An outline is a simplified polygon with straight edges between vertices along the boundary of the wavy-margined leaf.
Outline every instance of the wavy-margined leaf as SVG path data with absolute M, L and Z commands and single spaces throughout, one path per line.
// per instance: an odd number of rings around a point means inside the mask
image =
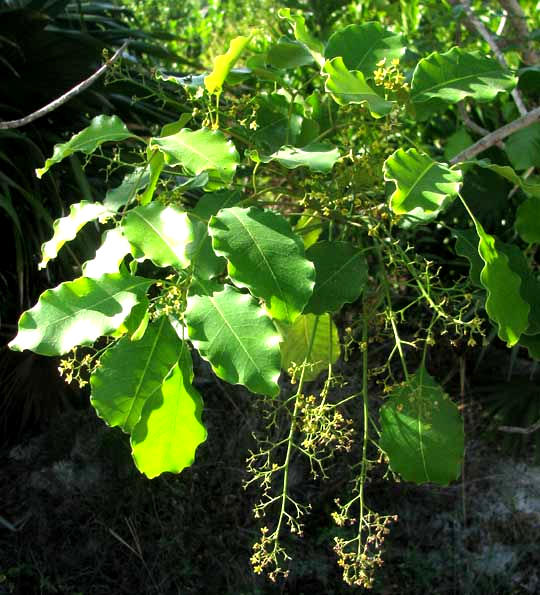
M 291 25 L 296 39 L 305 45 L 317 63 L 321 66 L 325 63 L 324 55 L 324 44 L 313 36 L 306 27 L 305 18 L 300 14 L 292 14 L 290 8 L 281 8 L 278 12 L 278 16 L 288 21 Z
M 534 167 L 540 166 L 540 122 L 535 122 L 529 126 L 509 136 L 505 142 L 505 150 L 513 167 L 518 170 L 525 170 Z
M 147 296 L 144 296 L 132 309 L 129 315 L 123 323 L 119 326 L 115 332 L 110 335 L 114 338 L 120 338 L 127 334 L 131 341 L 138 341 L 143 337 L 150 321 L 148 309 L 150 302 Z
M 234 207 L 222 210 L 209 221 L 209 232 L 212 238 L 214 251 L 227 259 L 229 275 L 236 285 L 247 287 L 255 296 L 265 300 L 267 309 L 274 320 L 292 323 L 303 310 L 313 291 L 315 272 L 313 264 L 305 257 L 303 244 L 300 239 L 292 230 L 286 218 L 279 214 L 253 207 L 246 209 Z
M 214 61 L 214 66 L 212 72 L 204 78 L 204 83 L 206 88 L 209 93 L 217 93 L 221 92 L 222 86 L 232 68 L 249 42 L 249 37 L 240 36 L 231 40 L 229 47 L 226 53 L 216 57 Z
M 475 220 L 476 229 L 480 239 L 478 247 L 478 251 L 485 264 L 480 276 L 481 282 L 488 294 L 485 307 L 490 319 L 498 324 L 498 336 L 510 346 L 516 345 L 521 334 L 527 329 L 530 308 L 527 302 L 521 297 L 521 288 L 522 284 L 520 276 L 513 272 L 509 264 L 509 258 L 502 252 L 497 249 L 494 237 L 486 233 L 481 224 Z
M 398 59 L 404 54 L 405 47 L 401 36 L 384 28 L 377 22 L 368 22 L 361 24 L 353 24 L 339 30 L 330 37 L 326 46 L 325 57 L 329 60 L 341 56 L 346 67 L 350 70 L 362 71 L 366 79 L 372 78 L 378 62 L 384 59 L 389 60 Z
M 540 198 L 532 197 L 528 197 L 524 202 L 519 205 L 516 212 L 515 228 L 520 237 L 526 242 L 530 244 L 536 244 L 540 243 Z
M 411 86 L 411 99 L 424 118 L 446 104 L 456 103 L 468 97 L 472 98 L 478 101 L 492 101 L 498 93 L 512 90 L 517 83 L 517 78 L 507 70 L 503 69 L 499 63 L 494 59 L 475 52 L 469 52 L 456 47 L 444 53 L 434 52 L 425 58 L 419 61 L 414 71 Z
M 112 334 L 125 320 L 133 308 L 144 296 L 153 281 L 145 278 L 120 274 L 110 274 L 97 279 L 81 277 L 73 281 L 65 282 L 54 288 L 42 293 L 36 305 L 31 309 L 23 313 L 19 321 L 19 332 L 9 345 L 11 349 L 18 351 L 28 349 L 41 355 L 63 355 L 76 346 L 92 344 L 100 336 Z
M 335 101 L 341 105 L 352 103 L 367 104 L 370 114 L 375 118 L 379 118 L 389 113 L 391 110 L 393 103 L 384 99 L 373 90 L 366 81 L 362 72 L 348 70 L 340 56 L 326 62 L 323 68 L 323 73 L 327 75 L 325 87 L 326 91 L 330 92 Z
M 226 266 L 226 260 L 222 257 L 216 255 L 213 249 L 211 237 L 208 233 L 208 226 L 207 221 L 221 209 L 236 205 L 242 199 L 239 191 L 222 191 L 213 193 L 207 193 L 200 199 L 189 217 L 193 231 L 193 241 L 187 246 L 187 252 L 196 277 L 208 280 L 222 273 Z
M 45 268 L 50 260 L 56 258 L 58 252 L 66 242 L 74 239 L 81 228 L 90 221 L 112 214 L 103 204 L 87 201 L 80 201 L 82 202 L 71 205 L 69 214 L 56 220 L 53 225 L 53 238 L 42 245 L 42 259 L 38 266 L 39 270 Z
M 525 347 L 528 351 L 530 357 L 536 360 L 540 360 L 540 333 L 532 336 L 523 334 L 519 340 L 519 345 Z
M 239 164 L 239 156 L 234 145 L 231 140 L 227 140 L 221 131 L 203 128 L 196 131 L 184 129 L 173 135 L 163 137 L 151 138 L 151 147 L 156 147 L 164 154 L 166 163 L 173 166 L 180 164 L 189 175 L 197 176 L 206 170 L 214 183 L 214 188 L 226 186 L 232 182 L 236 169 Z
M 188 244 L 193 240 L 191 225 L 187 213 L 173 206 L 167 206 L 153 202 L 147 205 L 136 207 L 128 212 L 121 227 L 123 233 L 132 246 L 135 258 L 142 259 L 149 259 L 159 267 L 173 266 L 181 268 L 185 268 L 190 263 L 186 252 Z
M 267 52 L 266 57 L 267 63 L 279 69 L 290 69 L 299 67 L 313 63 L 314 58 L 304 44 L 297 41 L 282 37 L 275 43 L 270 46 Z
M 297 318 L 293 325 L 280 327 L 283 337 L 281 347 L 282 369 L 288 371 L 293 365 L 300 366 L 306 361 L 306 366 L 303 378 L 307 381 L 316 379 L 321 372 L 328 371 L 329 364 L 334 364 L 340 356 L 341 350 L 337 329 L 329 313 L 319 316 L 312 314 L 303 314 Z M 312 335 L 313 339 L 310 356 L 308 356 Z
M 254 393 L 272 396 L 279 394 L 278 380 L 280 371 L 280 360 L 279 343 L 281 338 L 273 323 L 264 310 L 249 294 L 243 294 L 229 286 L 224 287 L 216 283 L 198 281 L 192 288 L 192 295 L 188 296 L 187 308 L 185 314 L 189 338 L 202 357 L 209 361 L 216 375 L 232 384 L 242 384 Z
M 179 473 L 194 462 L 196 448 L 206 440 L 207 433 L 202 421 L 203 402 L 200 393 L 192 386 L 193 374 L 191 355 L 184 341 L 178 362 L 163 381 L 160 390 L 155 391 L 145 404 L 141 417 L 131 434 L 132 453 L 137 468 L 149 478 L 155 477 L 164 472 Z
M 361 251 L 348 242 L 342 241 L 323 241 L 311 246 L 306 253 L 306 257 L 314 263 L 316 274 L 315 286 L 311 298 L 304 309 L 304 313 L 321 314 L 327 312 L 337 312 L 344 304 L 353 302 L 360 296 L 367 282 L 367 275 L 368 271 L 366 260 Z
M 456 197 L 462 182 L 462 171 L 455 169 L 451 169 L 445 164 L 434 161 L 429 155 L 419 152 L 415 149 L 404 150 L 399 148 L 385 162 L 383 166 L 384 179 L 395 183 L 396 189 L 390 198 L 390 206 L 395 214 L 406 214 L 423 221 L 434 219 Z
M 103 202 L 105 206 L 112 211 L 117 212 L 122 207 L 130 203 L 137 195 L 139 191 L 144 189 L 149 183 L 150 177 L 149 166 L 136 168 L 125 176 L 122 182 L 119 186 L 108 191 Z
M 276 161 L 288 169 L 295 169 L 302 166 L 307 167 L 313 171 L 324 173 L 329 173 L 340 156 L 339 149 L 328 143 L 313 143 L 303 147 L 283 146 L 277 151 L 270 155 L 260 157 L 261 161 L 266 163 L 272 161 Z
M 491 163 L 487 160 L 473 160 L 471 161 L 461 162 L 460 166 L 474 165 L 490 170 L 509 181 L 516 186 L 520 187 L 524 193 L 537 198 L 540 198 L 540 181 L 536 180 L 532 178 L 526 179 L 518 175 L 512 167 L 495 164 Z
M 113 141 L 120 141 L 129 138 L 139 138 L 130 132 L 122 121 L 116 116 L 109 116 L 101 115 L 94 118 L 88 127 L 76 134 L 67 142 L 55 145 L 52 157 L 47 159 L 44 166 L 36 170 L 37 177 L 40 178 L 55 164 L 60 162 L 65 158 L 76 152 L 82 152 L 86 154 L 92 154 L 102 143 Z
M 161 387 L 164 380 L 178 360 L 181 352 L 182 344 L 167 317 L 163 316 L 156 321 L 149 324 L 143 337 L 138 341 L 133 341 L 128 337 L 122 338 L 102 356 L 99 366 L 90 377 L 91 391 L 91 402 L 98 414 L 102 418 L 112 427 L 119 427 L 126 432 L 131 432 L 139 421 L 143 408 L 147 402 Z
M 478 235 L 474 229 L 457 229 L 452 231 L 452 235 L 456 238 L 455 250 L 458 255 L 466 258 L 469 262 L 469 275 L 472 282 L 478 287 L 483 287 L 483 286 L 480 280 L 480 275 L 484 266 L 484 262 L 480 256 L 478 250 Z
M 131 252 L 131 245 L 124 236 L 121 228 L 114 228 L 104 232 L 101 246 L 97 250 L 94 258 L 84 263 L 82 267 L 82 272 L 85 277 L 98 278 L 105 274 L 112 273 L 118 273 L 120 269 L 120 265 L 126 255 Z
M 416 373 L 410 376 L 408 380 L 394 388 L 380 411 L 381 431 L 380 445 L 389 458 L 390 468 L 405 480 L 417 483 L 431 482 L 446 485 L 459 477 L 464 454 L 464 435 L 463 422 L 456 406 L 444 392 L 441 387 L 422 366 Z

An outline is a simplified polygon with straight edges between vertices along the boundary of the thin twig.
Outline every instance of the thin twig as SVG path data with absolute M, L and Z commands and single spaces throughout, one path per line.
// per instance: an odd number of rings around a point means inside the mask
M 516 433 L 526 435 L 531 434 L 535 432 L 540 429 L 540 419 L 534 424 L 525 428 L 513 426 L 500 426 L 498 429 L 499 431 L 509 433 Z
M 504 68 L 508 68 L 508 65 L 504 56 L 491 33 L 487 29 L 483 23 L 477 18 L 473 11 L 469 0 L 449 0 L 450 3 L 455 6 L 462 6 L 467 16 L 469 23 L 472 24 L 478 33 L 488 44 L 498 61 Z M 523 115 L 527 114 L 527 109 L 519 92 L 516 88 L 512 90 L 511 94 L 520 114 Z
M 79 94 L 90 86 L 109 68 L 117 61 L 130 42 L 129 39 L 116 51 L 112 57 L 108 60 L 94 73 L 88 78 L 83 81 L 55 100 L 36 111 L 21 119 L 9 121 L 0 121 L 0 130 L 19 128 L 32 122 L 55 110 L 75 96 Z
M 507 12 L 512 25 L 519 38 L 525 46 L 522 52 L 523 61 L 528 65 L 536 65 L 540 60 L 540 56 L 534 49 L 531 41 L 529 28 L 528 28 L 526 20 L 527 18 L 518 0 L 499 0 L 500 4 Z
M 457 104 L 459 114 L 464 124 L 468 128 L 473 132 L 479 135 L 485 136 L 491 133 L 486 129 L 479 125 L 471 119 L 468 113 L 464 102 L 462 101 Z M 504 145 L 501 140 L 495 143 L 500 149 L 504 149 Z
M 512 134 L 530 125 L 540 119 L 540 107 L 532 110 L 525 115 L 488 134 L 472 145 L 454 157 L 449 163 L 455 164 L 461 161 L 465 161 L 472 158 L 496 144 Z

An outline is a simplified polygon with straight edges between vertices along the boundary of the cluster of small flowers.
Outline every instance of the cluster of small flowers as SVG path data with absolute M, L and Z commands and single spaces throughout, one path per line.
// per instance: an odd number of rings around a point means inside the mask
M 156 286 L 163 289 L 160 295 L 152 304 L 150 311 L 150 318 L 154 320 L 163 315 L 167 316 L 172 314 L 180 317 L 185 309 L 186 299 L 185 290 L 182 285 L 173 284 L 174 275 L 169 275 L 165 280 L 170 283 L 157 282 Z
M 275 532 L 269 535 L 269 529 L 265 526 L 261 528 L 261 537 L 253 546 L 253 553 L 250 560 L 255 574 L 260 574 L 272 567 L 273 569 L 268 572 L 268 578 L 274 583 L 280 576 L 286 579 L 290 571 L 280 568 L 282 564 L 291 558 L 279 545 Z
M 77 355 L 77 348 L 74 348 L 71 352 L 60 360 L 58 371 L 60 375 L 66 383 L 70 384 L 75 381 L 81 389 L 88 384 L 87 378 L 93 373 L 95 369 L 99 367 L 99 358 L 92 354 L 86 354 L 80 360 Z
M 391 60 L 390 64 L 386 66 L 386 58 L 384 58 L 377 63 L 377 68 L 374 72 L 374 81 L 376 86 L 382 86 L 389 91 L 397 91 L 403 89 L 407 89 L 409 85 L 405 82 L 405 78 L 399 69 L 399 59 L 395 58 Z

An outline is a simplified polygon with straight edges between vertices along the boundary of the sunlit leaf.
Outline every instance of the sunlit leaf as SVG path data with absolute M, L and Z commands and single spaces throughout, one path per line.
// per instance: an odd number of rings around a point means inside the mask
M 456 406 L 444 392 L 441 386 L 422 367 L 407 380 L 393 389 L 380 411 L 381 427 L 380 447 L 387 453 L 391 469 L 407 481 L 418 483 L 431 482 L 446 485 L 459 477 L 464 454 L 464 435 L 463 422 Z
M 201 281 L 191 288 L 194 293 L 189 296 L 185 315 L 189 338 L 202 357 L 208 360 L 217 376 L 232 384 L 242 384 L 254 393 L 274 396 L 279 393 L 278 381 L 280 370 L 280 360 L 279 343 L 281 338 L 273 323 L 264 310 L 249 294 L 243 294 L 229 286 L 224 286 L 214 283 Z
M 235 284 L 249 289 L 253 295 L 265 300 L 267 309 L 272 317 L 277 321 L 292 322 L 301 313 L 312 293 L 315 277 L 314 265 L 304 256 L 304 248 L 300 239 L 292 230 L 286 218 L 277 213 L 252 207 L 247 209 L 234 207 L 221 210 L 215 217 L 210 218 L 209 232 L 212 237 L 214 251 L 227 259 L 229 275 Z
M 144 189 L 149 183 L 150 179 L 149 168 L 146 166 L 136 168 L 125 176 L 122 182 L 119 186 L 108 191 L 104 200 L 104 205 L 112 211 L 116 212 L 122 207 L 129 204 L 137 195 L 139 191 Z
M 131 436 L 132 454 L 138 469 L 148 477 L 153 478 L 164 472 L 178 473 L 193 463 L 197 447 L 206 440 L 207 433 L 202 421 L 203 402 L 200 393 L 192 386 L 193 374 L 191 357 L 187 344 L 183 343 L 179 360 L 162 383 L 160 390 L 155 391 L 145 404 L 140 420 L 133 430 Z
M 31 309 L 23 313 L 19 321 L 19 332 L 9 345 L 11 349 L 18 351 L 26 349 L 44 355 L 63 355 L 77 345 L 90 345 L 100 336 L 112 334 L 125 320 L 133 308 L 144 296 L 146 291 L 153 281 L 145 278 L 120 274 L 110 274 L 97 279 L 82 277 L 62 284 L 41 294 L 37 304 Z
M 328 371 L 329 364 L 334 364 L 339 358 L 341 350 L 337 328 L 329 314 L 318 316 L 311 314 L 306 314 L 298 317 L 293 325 L 280 327 L 283 337 L 283 342 L 281 346 L 282 368 L 287 372 L 293 365 L 300 366 L 306 361 L 304 376 L 305 381 L 315 380 L 321 372 Z M 308 353 L 313 335 L 313 341 L 309 358 Z
M 305 18 L 300 14 L 292 14 L 290 8 L 281 8 L 278 12 L 279 17 L 287 20 L 291 24 L 296 39 L 305 45 L 317 63 L 321 66 L 324 64 L 324 44 L 313 36 L 306 27 Z
M 301 148 L 289 146 L 284 146 L 274 153 L 268 156 L 261 157 L 262 162 L 276 161 L 288 169 L 293 169 L 303 166 L 307 167 L 313 171 L 324 173 L 329 173 L 340 156 L 338 149 L 332 145 L 327 143 L 314 143 Z
M 107 273 L 115 273 L 119 272 L 121 263 L 126 255 L 130 253 L 131 249 L 131 245 L 122 233 L 122 228 L 114 228 L 104 232 L 101 246 L 97 250 L 94 258 L 84 263 L 82 267 L 82 272 L 85 277 L 98 278 Z
M 250 40 L 249 37 L 240 36 L 231 40 L 228 50 L 225 54 L 217 56 L 214 61 L 214 66 L 212 72 L 204 78 L 204 83 L 206 88 L 209 93 L 213 93 L 220 92 L 229 72 L 236 62 Z

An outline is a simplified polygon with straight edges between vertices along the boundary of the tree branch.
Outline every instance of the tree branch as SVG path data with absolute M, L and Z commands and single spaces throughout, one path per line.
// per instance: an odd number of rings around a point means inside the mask
M 518 0 L 499 0 L 500 4 L 507 12 L 511 23 L 515 31 L 525 47 L 522 51 L 522 57 L 524 62 L 528 65 L 535 65 L 540 61 L 540 57 L 534 49 L 530 39 L 530 32 L 526 20 L 526 16 Z
M 89 87 L 109 68 L 117 61 L 130 42 L 129 39 L 115 52 L 113 56 L 102 65 L 96 72 L 61 96 L 45 106 L 21 119 L 8 121 L 0 121 L 0 130 L 19 128 L 32 122 L 55 110 L 62 105 Z
M 500 431 L 510 433 L 517 433 L 526 435 L 531 434 L 540 429 L 540 419 L 536 423 L 528 427 L 524 428 L 513 426 L 501 426 L 497 429 Z
M 489 130 L 482 127 L 472 120 L 468 114 L 467 109 L 465 103 L 462 101 L 457 104 L 458 110 L 460 117 L 467 128 L 469 128 L 473 132 L 481 136 L 485 136 L 490 134 Z M 499 148 L 503 149 L 504 147 L 503 143 L 500 140 L 495 143 Z
M 472 158 L 496 144 L 512 134 L 530 125 L 540 119 L 540 107 L 533 109 L 525 115 L 488 134 L 472 145 L 454 157 L 449 163 L 455 164 L 461 161 L 465 161 Z
M 470 0 L 449 0 L 450 4 L 457 6 L 462 6 L 470 23 L 487 43 L 499 62 L 505 69 L 509 67 L 503 54 L 492 35 L 481 21 L 476 16 L 472 10 Z M 527 109 L 519 92 L 517 89 L 513 89 L 511 94 L 520 114 L 523 115 L 527 114 Z

